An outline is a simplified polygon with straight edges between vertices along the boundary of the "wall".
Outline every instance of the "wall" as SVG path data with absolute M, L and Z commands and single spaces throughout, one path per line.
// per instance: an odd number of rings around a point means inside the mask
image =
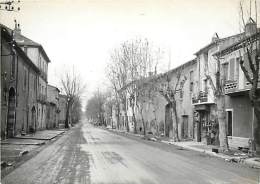
M 248 93 L 244 93 L 244 94 L 237 96 L 226 96 L 226 109 L 232 109 L 233 111 L 233 134 L 232 136 L 238 137 L 251 138 L 252 136 L 252 129 L 253 113 L 252 108 L 248 95 Z

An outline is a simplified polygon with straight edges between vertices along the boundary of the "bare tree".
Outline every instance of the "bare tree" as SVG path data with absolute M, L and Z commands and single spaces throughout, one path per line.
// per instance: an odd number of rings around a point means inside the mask
M 243 25 L 244 36 L 243 37 L 240 41 L 240 48 L 242 48 L 242 54 L 240 51 L 240 66 L 248 82 L 250 83 L 251 87 L 249 92 L 249 96 L 253 109 L 254 107 L 254 112 L 256 119 L 256 126 L 254 132 L 254 137 L 257 148 L 258 155 L 260 152 L 260 94 L 258 89 L 259 87 L 259 77 L 260 71 L 259 67 L 260 63 L 260 31 L 257 27 L 257 20 L 258 16 L 257 11 L 257 1 L 255 0 L 255 22 L 252 18 L 251 11 L 251 2 L 250 0 L 250 4 L 249 23 L 253 24 L 254 26 L 251 31 L 251 34 L 247 34 L 244 12 L 243 5 L 241 1 L 240 4 L 240 12 L 241 18 Z M 245 66 L 245 63 L 249 64 L 249 68 Z
M 109 68 L 108 76 L 113 86 L 114 90 L 125 108 L 124 111 L 126 119 L 126 123 L 127 131 L 129 131 L 127 113 L 127 104 L 129 104 L 132 111 L 132 118 L 134 125 L 134 132 L 137 133 L 137 124 L 135 110 L 136 112 L 136 93 L 140 84 L 144 78 L 148 76 L 153 67 L 153 60 L 151 54 L 151 48 L 150 44 L 147 39 L 141 40 L 143 39 L 135 39 L 137 40 L 127 41 L 121 44 L 121 46 L 112 53 L 111 57 L 111 61 L 108 68 Z M 128 98 L 130 103 L 128 103 Z
M 174 128 L 172 127 L 173 125 L 170 125 L 170 129 L 173 129 L 173 137 L 175 141 L 179 141 L 179 135 L 178 130 L 179 122 L 177 114 L 177 106 L 176 97 L 177 93 L 182 92 L 183 87 L 185 82 L 187 79 L 187 77 L 181 73 L 183 72 L 183 67 L 181 67 L 176 70 L 177 74 L 175 82 L 171 86 L 170 82 L 174 82 L 171 80 L 170 72 L 167 72 L 166 75 L 167 84 L 165 88 L 159 87 L 158 92 L 163 96 L 170 106 L 170 109 L 173 115 L 174 115 L 173 120 L 175 126 L 174 127 Z
M 67 97 L 67 104 L 66 113 L 65 124 L 65 128 L 69 128 L 71 109 L 76 100 L 79 99 L 83 92 L 85 88 L 85 86 L 82 82 L 79 75 L 77 75 L 73 69 L 71 72 L 65 72 L 65 74 L 61 77 L 61 81 L 62 89 L 65 93 Z

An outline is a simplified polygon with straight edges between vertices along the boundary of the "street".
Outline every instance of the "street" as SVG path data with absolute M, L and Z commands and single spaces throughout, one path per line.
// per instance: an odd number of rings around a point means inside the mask
M 212 183 L 220 184 L 226 183 L 259 184 L 259 170 L 249 168 L 240 164 L 225 162 L 216 158 L 207 156 L 203 154 L 179 148 L 171 145 L 143 140 L 137 137 L 127 137 L 98 128 L 96 128 L 88 124 L 84 124 L 75 127 L 66 134 L 41 151 L 41 152 L 6 176 L 2 181 L 3 184 L 33 184 L 68 183 L 119 184 L 152 184 L 195 183 L 201 184 L 205 183 L 214 184 Z

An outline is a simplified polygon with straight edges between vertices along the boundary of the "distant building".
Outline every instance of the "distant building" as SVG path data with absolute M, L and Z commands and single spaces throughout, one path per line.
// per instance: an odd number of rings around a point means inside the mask
M 59 106 L 58 104 L 59 108 L 59 122 L 58 120 L 59 127 L 64 128 L 65 124 L 66 117 L 67 103 L 67 96 L 65 95 L 59 94 Z
M 37 88 L 40 72 L 40 71 L 32 61 L 21 48 L 18 44 L 13 38 L 12 34 L 13 34 L 12 30 L 2 25 L 0 25 L 2 47 L 1 48 L 1 105 L 1 138 L 5 138 L 12 137 L 18 134 L 32 132 L 36 131 L 37 127 Z
M 47 129 L 56 128 L 58 127 L 59 115 L 60 110 L 59 109 L 59 94 L 60 90 L 56 87 L 48 84 L 47 87 L 47 103 L 48 101 L 47 108 L 47 120 L 46 127 Z

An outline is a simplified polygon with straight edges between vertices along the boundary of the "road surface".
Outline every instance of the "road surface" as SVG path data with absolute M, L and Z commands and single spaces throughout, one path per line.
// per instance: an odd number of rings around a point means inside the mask
M 187 184 L 195 183 L 202 184 L 226 184 L 230 183 L 239 184 L 259 184 L 259 170 L 246 167 L 239 164 L 225 162 L 217 158 L 210 157 L 200 153 L 186 150 L 182 150 L 177 147 L 157 142 L 152 142 L 133 137 L 127 137 L 115 134 L 105 130 L 93 127 L 87 123 L 76 127 L 44 149 L 34 157 L 20 166 L 8 175 L 2 181 L 3 184 L 47 184 L 55 183 L 67 184 L 90 184 L 176 184 L 180 183 Z

